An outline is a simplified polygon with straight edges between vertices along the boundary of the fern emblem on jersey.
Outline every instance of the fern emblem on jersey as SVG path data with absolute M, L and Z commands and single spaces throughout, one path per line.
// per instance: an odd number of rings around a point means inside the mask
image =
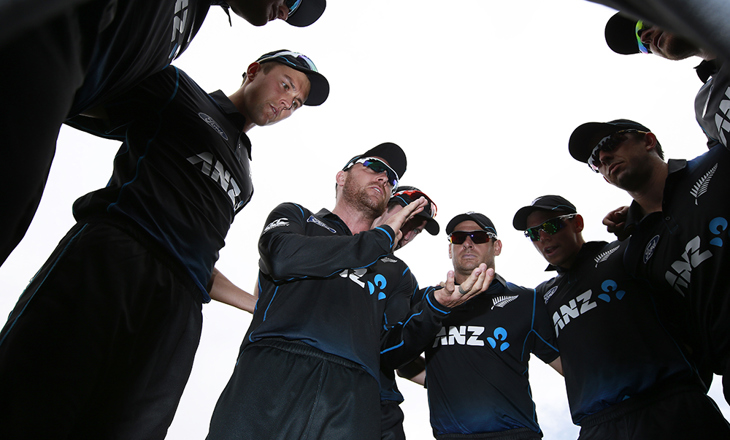
M 495 307 L 498 307 L 503 308 L 504 306 L 518 298 L 518 296 L 500 296 L 493 298 L 493 305 L 490 310 L 494 310 Z
M 698 205 L 698 198 L 707 192 L 710 181 L 717 169 L 718 165 L 719 164 L 715 164 L 708 172 L 697 181 L 690 192 L 691 195 L 695 197 L 695 204 Z
M 597 267 L 599 263 L 606 261 L 616 250 L 618 250 L 619 246 L 617 246 L 607 251 L 603 252 L 595 257 L 594 260 L 596 264 L 595 267 Z

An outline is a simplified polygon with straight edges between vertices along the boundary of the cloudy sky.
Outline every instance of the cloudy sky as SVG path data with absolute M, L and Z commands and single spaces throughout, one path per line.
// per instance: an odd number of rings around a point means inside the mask
M 505 248 L 496 261 L 498 273 L 516 284 L 533 287 L 552 276 L 544 271 L 545 263 L 527 239 L 510 226 L 515 211 L 543 194 L 561 194 L 573 202 L 586 220 L 586 240 L 612 240 L 600 223 L 607 211 L 630 202 L 626 194 L 610 186 L 568 155 L 567 142 L 572 130 L 583 122 L 628 118 L 644 123 L 659 137 L 668 158 L 692 158 L 705 151 L 704 136 L 694 120 L 693 100 L 700 83 L 692 68 L 698 61 L 671 62 L 650 56 L 619 56 L 607 49 L 602 28 L 614 11 L 582 0 L 462 0 L 458 2 L 373 0 L 362 2 L 332 0 L 323 17 L 313 26 L 299 30 L 279 21 L 257 29 L 234 16 L 232 28 L 220 8 L 213 8 L 196 40 L 176 63 L 209 91 L 235 92 L 247 65 L 263 53 L 282 48 L 303 52 L 312 58 L 331 85 L 331 95 L 323 107 L 305 108 L 275 127 L 256 128 L 248 133 L 253 143 L 254 198 L 235 220 L 217 267 L 241 288 L 252 289 L 257 271 L 256 240 L 269 211 L 280 202 L 295 201 L 313 210 L 334 207 L 334 177 L 348 158 L 384 141 L 397 142 L 406 152 L 410 163 L 402 184 L 418 186 L 437 201 L 442 228 L 455 214 L 478 210 L 493 219 Z M 24 240 L 0 270 L 0 315 L 9 313 L 22 290 L 74 222 L 70 207 L 77 197 L 105 185 L 118 144 L 94 138 L 64 126 L 43 202 Z M 230 376 L 242 337 L 250 322 L 249 314 L 214 302 L 204 306 L 204 327 L 194 369 L 168 437 L 173 440 L 204 439 L 215 402 Z M 534 358 L 530 373 L 539 419 L 547 440 L 576 438 L 579 429 L 571 423 L 562 377 Z M 450 267 L 446 236 L 424 235 L 399 252 L 423 285 L 439 283 Z M 425 389 L 407 382 L 400 382 L 405 397 L 406 433 L 412 439 L 431 438 Z M 717 377 L 710 394 L 730 418 Z

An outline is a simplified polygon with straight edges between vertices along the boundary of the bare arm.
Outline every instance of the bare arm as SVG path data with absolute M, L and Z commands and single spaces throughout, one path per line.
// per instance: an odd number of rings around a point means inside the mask
M 563 371 L 561 358 L 559 357 L 558 357 L 553 361 L 548 364 L 560 374 L 563 375 Z
M 214 267 L 210 283 L 209 294 L 212 299 L 232 306 L 248 312 L 253 313 L 258 297 L 258 283 L 254 289 L 254 294 L 251 294 L 238 287 L 234 284 Z

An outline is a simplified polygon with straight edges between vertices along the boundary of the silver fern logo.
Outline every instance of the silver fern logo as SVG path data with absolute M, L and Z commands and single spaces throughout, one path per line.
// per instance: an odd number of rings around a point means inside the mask
M 492 311 L 496 307 L 504 308 L 504 306 L 518 298 L 518 296 L 501 296 L 493 298 L 493 305 L 491 309 Z
M 621 245 L 617 245 L 617 246 L 607 251 L 601 253 L 597 255 L 594 259 L 595 263 L 596 263 L 595 267 L 597 267 L 600 263 L 605 261 L 616 251 L 617 251 L 620 246 Z
M 691 195 L 695 197 L 695 204 L 698 205 L 698 198 L 707 192 L 710 181 L 717 169 L 718 165 L 719 164 L 715 164 L 708 172 L 697 181 L 690 192 Z

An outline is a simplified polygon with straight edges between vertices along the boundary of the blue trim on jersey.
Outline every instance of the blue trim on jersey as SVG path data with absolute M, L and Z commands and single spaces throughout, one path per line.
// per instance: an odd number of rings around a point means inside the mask
M 435 310 L 441 313 L 446 315 L 450 313 L 450 311 L 446 311 L 442 310 L 432 303 L 430 296 L 427 295 L 426 298 L 428 304 Z
M 389 232 L 388 234 L 388 231 L 381 227 L 373 228 L 376 230 L 380 230 L 384 232 L 385 232 L 389 239 L 391 244 L 390 246 L 392 247 L 393 245 L 393 238 Z

